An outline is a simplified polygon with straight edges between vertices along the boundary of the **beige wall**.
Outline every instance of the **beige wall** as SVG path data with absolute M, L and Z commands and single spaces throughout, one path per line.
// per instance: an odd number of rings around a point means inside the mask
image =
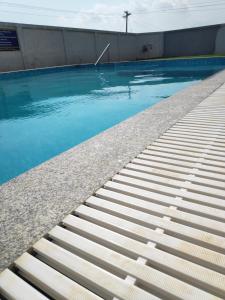
M 224 54 L 225 52 L 225 26 L 221 26 L 217 33 L 216 40 L 215 50 L 215 54 L 219 54 L 217 55 Z
M 25 64 L 27 68 L 34 68 L 51 66 L 60 65 L 65 65 L 66 63 L 62 31 L 57 30 L 35 29 L 24 28 L 22 33 L 23 35 L 23 53 Z
M 137 44 L 137 55 L 138 59 L 142 59 L 159 58 L 163 56 L 164 48 L 164 33 L 149 33 L 147 34 L 140 34 L 138 35 Z M 143 52 L 143 47 L 145 46 L 147 51 L 145 52 Z
M 19 70 L 24 69 L 24 66 L 22 56 L 20 51 L 0 51 L 0 72 L 4 72 L 8 71 Z
M 64 39 L 67 65 L 68 64 L 74 64 L 93 63 L 93 60 L 94 62 L 96 58 L 95 39 L 95 35 L 93 32 L 87 33 L 89 32 L 78 32 L 70 30 L 63 30 Z
M 145 59 L 186 55 L 205 54 L 225 54 L 225 29 L 222 25 L 188 29 L 161 33 L 128 34 L 113 32 L 66 28 L 6 23 L 0 23 L 0 28 L 16 29 L 18 36 L 20 47 L 20 51 L 0 51 L 0 71 L 6 71 L 37 68 L 75 64 L 94 63 L 106 45 L 111 42 L 109 50 L 103 58 L 101 62 L 130 61 Z
M 160 57 L 162 54 L 162 34 L 145 34 L 143 35 L 101 31 L 42 26 L 0 23 L 0 28 L 16 29 L 18 35 L 20 46 L 20 51 L 6 52 L 7 53 L 0 52 L 0 71 L 27 69 L 47 67 L 74 64 L 94 63 L 106 45 L 110 43 L 111 45 L 108 52 L 106 53 L 101 62 L 127 61 L 155 57 Z M 142 54 L 143 43 L 150 43 L 154 44 L 153 51 L 148 53 Z

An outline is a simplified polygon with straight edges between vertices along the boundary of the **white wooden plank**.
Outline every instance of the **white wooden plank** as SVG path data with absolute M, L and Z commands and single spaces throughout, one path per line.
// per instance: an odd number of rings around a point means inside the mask
M 207 231 L 217 235 L 224 235 L 225 229 L 225 223 L 220 222 L 196 215 L 172 209 L 171 207 L 167 207 L 134 197 L 129 196 L 124 194 L 101 188 L 96 192 L 96 196 L 103 199 L 135 209 L 151 214 L 161 216 L 166 216 L 171 218 L 171 221 L 179 221 L 183 224 L 188 226 L 192 226 L 201 230 Z
M 201 117 L 187 116 L 182 119 L 184 120 L 199 120 L 205 122 L 203 121 L 210 122 L 211 122 L 215 124 L 219 124 L 219 122 L 222 126 L 223 125 L 225 124 L 224 119 L 225 118 L 214 117 L 210 118 L 212 117 Z
M 209 133 L 201 132 L 197 132 L 185 129 L 185 130 L 180 129 L 176 129 L 172 127 L 171 129 L 167 130 L 167 133 L 177 134 L 187 136 L 191 136 L 195 138 L 204 138 L 202 139 L 209 138 L 215 138 L 217 141 L 218 142 L 224 143 L 225 139 L 223 134 L 219 133 L 210 133 L 210 131 L 207 132 Z
M 223 210 L 225 207 L 225 201 L 218 198 L 212 197 L 206 195 L 200 194 L 186 190 L 172 187 L 159 184 L 159 183 L 152 182 L 148 182 L 136 177 L 137 178 L 128 177 L 125 170 L 124 170 L 120 172 L 124 174 L 122 175 L 116 175 L 113 177 L 113 181 L 114 181 L 143 189 L 152 191 L 161 192 L 162 194 L 175 196 L 176 197 L 178 196 L 183 198 L 189 202 L 197 203 L 203 205 L 210 207 L 212 207 Z M 169 179 L 168 178 L 168 182 L 173 180 Z M 146 174 L 146 176 L 151 176 Z
M 195 111 L 207 111 L 205 112 L 209 111 L 207 112 L 214 111 L 223 111 L 221 112 L 225 111 L 225 106 L 223 105 L 216 105 L 215 107 L 211 106 L 207 106 L 209 107 L 205 106 L 204 107 L 199 105 L 197 106 L 192 110 Z M 215 96 L 212 98 L 215 99 Z M 202 105 L 204 102 L 203 100 Z
M 157 292 L 160 296 L 173 297 L 180 299 L 190 299 L 190 297 L 195 297 L 198 299 L 205 299 L 209 297 L 208 293 L 202 291 L 198 289 L 148 266 L 143 265 L 127 257 L 88 239 L 57 226 L 49 232 L 49 236 L 61 246 L 75 253 L 81 253 L 87 257 L 92 261 L 98 263 L 114 270 L 124 276 L 128 275 L 133 277 L 150 290 Z M 225 276 L 218 275 L 220 278 L 215 278 L 217 275 L 214 271 L 210 273 L 216 280 L 216 286 L 219 279 L 223 280 L 225 286 Z M 188 276 L 190 276 L 192 281 L 196 280 L 196 272 L 193 272 L 194 279 L 190 270 Z M 212 279 L 210 275 L 210 281 L 208 285 L 208 290 L 212 290 L 211 283 Z M 158 250 L 151 252 L 156 253 L 154 261 L 158 261 L 158 257 L 157 254 Z M 221 296 L 223 289 L 225 293 L 225 288 L 219 288 Z M 206 285 L 206 276 L 204 276 L 204 288 Z M 202 272 L 206 270 L 202 268 Z M 170 288 L 174 285 L 174 289 Z M 180 259 L 175 262 L 180 262 Z
M 153 150 L 145 150 L 141 153 L 148 155 L 152 155 L 175 159 L 189 162 L 198 163 L 202 163 L 206 165 L 218 167 L 221 167 L 217 169 L 220 170 L 220 173 L 225 174 L 225 162 L 218 162 L 213 160 L 213 161 L 206 158 L 201 158 L 192 157 L 184 155 L 175 154 L 166 152 L 167 153 Z
M 171 131 L 167 131 L 163 136 L 170 136 L 175 138 L 177 137 L 188 138 L 189 140 L 193 139 L 194 140 L 203 141 L 201 142 L 206 142 L 206 143 L 211 141 L 215 143 L 214 144 L 218 146 L 225 147 L 225 140 L 221 139 L 220 139 L 217 137 L 204 136 L 200 136 L 188 134 L 182 133 L 183 134 L 176 132 L 178 133 L 172 133 Z
M 171 172 L 176 172 L 182 176 L 187 176 L 190 174 L 192 174 L 193 168 L 188 167 L 184 167 L 167 163 L 163 162 L 158 162 L 158 161 L 142 159 L 138 158 L 134 158 L 131 162 L 136 165 L 139 166 L 143 166 L 151 168 L 149 169 L 155 168 L 160 169 L 167 170 Z M 212 174 L 214 174 L 213 172 Z
M 76 214 L 82 219 L 78 223 L 79 229 L 85 221 L 83 219 L 90 221 L 93 226 L 93 231 L 98 224 L 102 227 L 100 229 L 98 225 L 97 235 L 101 235 L 101 231 L 105 229 L 104 239 L 107 239 L 107 233 L 108 235 L 108 241 L 112 241 L 116 244 L 120 243 L 121 239 L 123 240 L 123 248 L 126 246 L 124 254 L 131 253 L 133 258 L 142 257 L 153 261 L 150 250 L 158 248 L 160 256 L 172 257 L 169 255 L 179 258 L 179 257 L 191 262 L 216 271 L 224 275 L 224 268 L 219 264 L 218 259 L 221 254 L 217 258 L 217 253 L 208 249 L 199 246 L 159 232 L 142 226 L 140 225 L 112 215 L 86 206 L 81 206 L 76 210 Z M 152 247 L 149 249 L 148 243 L 149 241 L 157 243 L 157 248 Z M 122 237 L 117 240 L 113 237 L 118 237 L 118 234 L 122 234 Z M 67 218 L 62 222 L 68 226 Z M 154 265 L 159 267 L 159 262 L 155 261 Z M 108 232 L 108 229 L 116 232 Z M 174 265 L 170 267 L 174 269 L 175 265 Z M 83 227 L 87 228 L 86 223 Z M 166 252 L 162 254 L 161 250 Z M 104 244 L 103 240 L 100 242 Z M 95 240 L 99 242 L 99 239 Z
M 218 180 L 223 180 L 223 179 L 225 175 L 220 172 L 223 171 L 223 168 L 205 165 L 204 164 L 177 160 L 177 159 L 166 158 L 161 156 L 157 157 L 158 156 L 141 154 L 137 156 L 138 159 L 142 159 L 143 161 L 150 162 L 154 161 L 174 165 L 174 166 L 185 167 L 192 169 L 194 169 L 195 170 L 191 173 L 194 174 L 205 177 L 209 177 L 210 179 L 212 173 L 215 172 L 214 178 Z
M 18 276 L 8 269 L 7 269 L 0 273 L 0 293 L 5 297 L 10 300 L 47 300 L 48 298 L 44 296 Z
M 207 144 L 211 142 L 218 146 L 224 147 L 225 143 L 225 140 L 221 138 L 218 136 L 202 135 L 204 134 L 200 135 L 194 134 L 177 131 L 168 130 L 162 135 L 165 136 L 170 136 L 176 138 L 180 138 L 193 139 L 193 141 L 198 141 L 199 143 L 203 143 Z
M 140 243 L 138 243 L 139 249 L 136 248 L 136 252 L 141 251 L 140 256 L 147 255 L 145 257 L 156 269 L 150 266 L 146 266 L 139 263 L 138 262 L 108 248 L 74 233 L 70 232 L 59 227 L 55 227 L 49 234 L 52 239 L 57 241 L 58 244 L 69 249 L 71 251 L 82 253 L 92 260 L 108 266 L 123 275 L 126 274 L 135 278 L 141 283 L 150 289 L 168 297 L 178 297 L 182 299 L 195 296 L 198 297 L 202 297 L 202 292 L 192 286 L 181 281 L 180 278 L 185 279 L 198 288 L 201 288 L 210 293 L 214 292 L 216 295 L 221 297 L 225 292 L 225 275 L 220 274 L 170 254 L 164 253 L 162 251 L 152 247 L 141 247 Z M 115 234 L 111 231 L 106 239 L 102 236 L 105 245 L 109 246 L 112 244 L 116 245 L 120 244 L 125 252 L 129 253 L 129 249 L 124 242 L 129 240 L 118 234 Z M 70 228 L 76 226 L 71 218 L 67 218 L 64 224 L 70 224 Z M 164 274 L 163 271 L 169 273 L 168 275 Z M 158 272 L 157 267 L 162 270 Z M 182 292 L 186 288 L 186 293 Z M 178 279 L 171 277 L 170 274 Z M 137 242 L 132 245 L 137 245 Z
M 44 239 L 40 239 L 33 247 L 33 248 L 44 260 L 48 261 L 48 264 L 71 278 L 76 281 L 81 281 L 92 290 L 97 290 L 104 299 L 105 295 L 107 300 L 110 297 L 117 297 L 121 299 L 133 300 L 156 299 L 160 299 L 135 286 L 130 285 L 125 281 L 114 275 L 91 263 L 68 251 Z
M 162 169 L 175 172 L 179 172 L 179 174 L 183 174 L 182 173 L 190 175 L 190 174 L 199 176 L 199 179 L 209 178 L 210 180 L 215 179 L 216 182 L 219 182 L 218 186 L 219 188 L 222 184 L 222 189 L 224 185 L 225 175 L 220 174 L 207 171 L 200 170 L 195 168 L 192 168 L 184 167 L 166 162 L 160 162 L 153 160 L 149 160 L 137 158 L 136 158 L 132 160 L 132 163 L 148 167 L 154 167 L 160 169 Z M 217 186 L 216 184 L 215 182 L 215 186 Z
M 182 119 L 180 120 L 175 124 L 189 124 L 187 125 L 192 124 L 194 124 L 199 126 L 201 125 L 208 126 L 216 128 L 221 128 L 223 129 L 225 125 L 224 123 L 224 125 L 219 122 L 215 124 L 214 122 L 210 122 L 197 120 L 186 120 Z
M 211 111 L 194 111 L 191 113 L 186 115 L 182 120 L 191 119 L 195 119 L 193 120 L 209 123 L 207 122 L 214 123 L 220 123 L 218 122 L 222 121 L 221 123 L 225 122 L 224 121 L 224 117 L 223 119 L 221 114 L 220 116 L 217 112 Z M 222 123 L 221 125 L 223 125 Z
M 177 223 L 152 215 L 139 211 L 137 211 L 131 208 L 114 203 L 98 198 L 94 197 L 90 197 L 86 202 L 90 207 L 97 209 L 101 209 L 101 210 L 114 215 L 124 218 L 140 225 L 155 229 L 158 228 L 164 229 L 167 234 L 167 232 L 175 236 L 181 238 L 188 241 L 192 241 L 193 243 L 197 243 L 201 246 L 206 247 L 210 244 L 216 245 L 221 247 L 223 245 L 224 250 L 225 239 L 219 236 L 197 229 Z M 225 256 L 218 254 L 221 259 L 221 267 L 225 268 Z M 209 238 L 212 242 L 208 243 Z
M 219 106 L 211 107 L 213 106 L 206 107 L 200 106 L 198 105 L 197 107 L 193 109 L 193 111 L 198 112 L 200 111 L 205 112 L 225 112 L 225 106 Z
M 197 117 L 197 119 L 200 115 L 200 117 L 204 117 L 208 118 L 208 117 L 212 118 L 210 117 L 215 118 L 224 119 L 224 113 L 222 112 L 218 112 L 210 111 L 212 112 L 197 111 L 193 111 L 188 114 L 186 115 L 189 116 Z
M 200 153 L 206 153 L 210 155 L 219 156 L 221 156 L 223 159 L 225 155 L 225 151 L 220 151 L 214 150 L 209 147 L 204 147 L 200 148 L 193 146 L 192 147 L 190 143 L 189 146 L 185 145 L 185 143 L 179 143 L 173 142 L 175 143 L 170 143 L 170 141 L 167 142 L 159 140 L 155 142 L 150 146 L 146 148 L 149 149 L 153 146 L 163 147 L 165 149 L 169 148 L 174 149 L 182 150 L 191 152 Z
M 188 130 L 199 132 L 199 131 L 202 132 L 206 133 L 208 132 L 218 134 L 225 134 L 225 127 L 218 128 L 207 126 L 201 125 L 183 124 L 176 123 L 172 128 L 178 130 Z
M 224 147 L 220 145 L 222 144 L 216 143 L 213 139 L 211 142 L 205 141 L 195 140 L 197 139 L 192 138 L 192 139 L 185 137 L 181 136 L 177 137 L 168 135 L 162 135 L 160 138 L 160 140 L 167 140 L 183 142 L 189 143 L 190 146 L 190 142 L 196 147 L 198 144 L 200 148 L 201 147 L 210 147 L 210 146 L 214 149 L 216 149 L 220 151 L 224 151 Z
M 178 149 L 172 148 L 167 148 L 162 146 L 164 145 L 156 146 L 158 145 L 153 145 L 148 147 L 149 150 L 159 151 L 161 152 L 172 153 L 181 155 L 194 157 L 196 158 L 200 158 L 202 157 L 208 160 L 218 161 L 225 162 L 225 157 L 223 156 L 212 155 L 212 154 L 203 151 L 201 152 L 196 152 L 183 150 L 176 148 Z
M 217 122 L 222 121 L 223 123 L 224 119 L 222 116 L 203 116 L 193 115 L 195 114 L 191 115 L 191 114 L 192 113 L 188 114 L 182 119 L 194 118 L 193 119 L 205 121 L 206 119 L 206 121 Z
M 130 170 L 138 171 L 151 174 L 162 176 L 166 178 L 172 178 L 181 180 L 185 181 L 189 181 L 194 183 L 198 183 L 202 185 L 215 187 L 220 188 L 224 191 L 225 187 L 225 184 L 221 181 L 210 179 L 194 176 L 193 175 L 190 169 L 187 171 L 189 172 L 184 174 L 173 171 L 174 170 L 176 170 L 176 167 L 172 168 L 170 168 L 170 166 L 162 164 L 156 163 L 154 164 L 159 165 L 155 168 L 154 169 L 154 165 L 149 164 L 149 166 L 142 165 L 142 161 L 135 159 L 125 167 L 128 169 L 132 169 Z M 213 173 L 212 176 L 213 178 Z
M 118 182 L 108 181 L 104 186 L 105 188 L 120 192 L 132 196 L 137 197 L 141 199 L 146 200 L 164 205 L 171 206 L 175 206 L 179 208 L 184 211 L 203 216 L 225 222 L 225 214 L 224 210 L 221 210 L 189 202 L 176 197 L 172 197 L 158 192 L 149 191 L 119 183 Z
M 70 279 L 66 277 L 34 257 L 28 253 L 24 253 L 22 256 L 15 261 L 15 266 L 19 269 L 21 274 L 36 286 L 55 299 L 60 300 L 73 300 L 78 299 L 76 300 L 83 299 L 87 300 L 96 299 L 102 299 L 89 291 Z
M 193 132 L 194 134 L 198 134 L 201 135 L 201 134 L 205 135 L 209 134 L 211 136 L 216 135 L 216 136 L 218 135 L 224 138 L 225 132 L 225 128 L 219 128 L 207 126 L 202 125 L 200 126 L 194 126 L 190 124 L 180 125 L 182 124 L 175 124 L 168 130 L 175 131 L 184 132 L 188 133 Z
M 210 187 L 199 184 L 193 183 L 189 181 L 184 181 L 178 178 L 174 179 L 166 176 L 166 172 L 160 172 L 163 174 L 155 174 L 151 173 L 147 174 L 146 172 L 141 172 L 141 170 L 131 170 L 128 168 L 125 169 L 122 169 L 119 173 L 123 175 L 138 179 L 145 180 L 149 182 L 155 182 L 167 186 L 177 187 L 187 189 L 191 194 L 191 199 L 198 200 L 199 202 L 203 202 L 199 200 L 202 194 L 204 195 L 204 205 L 207 201 L 208 206 L 212 206 L 225 207 L 225 190 Z M 189 192 L 187 197 L 184 197 L 189 199 Z
M 187 114 L 188 115 L 199 115 L 199 114 L 207 116 L 217 116 L 224 117 L 224 108 L 222 109 L 219 110 L 219 109 L 214 110 L 216 109 L 207 110 L 199 109 L 201 110 L 194 109 Z

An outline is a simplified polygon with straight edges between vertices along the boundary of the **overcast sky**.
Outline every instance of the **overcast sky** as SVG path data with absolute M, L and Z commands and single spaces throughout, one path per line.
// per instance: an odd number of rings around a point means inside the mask
M 146 32 L 159 31 L 222 23 L 225 23 L 225 0 L 131 0 L 44 0 L 9 0 L 7 1 L 0 1 L 0 21 L 5 21 L 34 24 L 41 24 L 72 27 L 124 31 L 125 27 L 125 21 L 122 17 L 124 10 L 129 10 L 132 14 L 129 19 L 129 32 Z

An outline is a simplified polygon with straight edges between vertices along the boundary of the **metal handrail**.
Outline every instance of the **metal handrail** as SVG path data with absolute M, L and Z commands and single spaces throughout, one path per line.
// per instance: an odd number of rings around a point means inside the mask
M 95 64 L 95 67 L 97 65 L 103 56 L 110 46 L 110 42 L 105 48 L 97 60 Z

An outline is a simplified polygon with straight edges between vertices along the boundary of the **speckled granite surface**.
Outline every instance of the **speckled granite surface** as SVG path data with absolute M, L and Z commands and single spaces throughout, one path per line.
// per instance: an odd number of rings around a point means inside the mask
M 140 152 L 189 111 L 225 82 L 225 70 L 198 84 L 188 88 L 123 122 L 87 141 L 54 158 L 1 186 L 0 187 L 0 203 L 1 207 L 0 220 L 0 270 L 6 267 L 44 234 L 75 208 Z

